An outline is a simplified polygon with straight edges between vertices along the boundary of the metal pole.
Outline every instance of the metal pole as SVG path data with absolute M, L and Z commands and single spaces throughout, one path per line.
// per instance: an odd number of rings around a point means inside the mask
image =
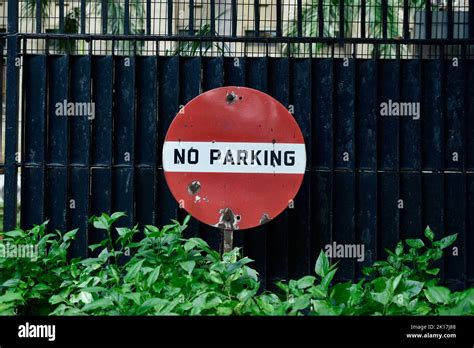
M 18 0 L 8 0 L 8 24 L 7 31 L 9 35 L 7 39 L 7 71 L 6 76 L 7 80 L 6 99 L 6 116 L 5 163 L 4 204 L 4 230 L 9 230 L 14 228 L 16 224 L 17 196 L 17 157 L 19 96 L 19 72 L 18 41 Z
M 222 242 L 222 253 L 226 253 L 231 251 L 233 248 L 233 230 L 224 229 L 223 231 L 222 229 L 222 237 L 223 235 Z

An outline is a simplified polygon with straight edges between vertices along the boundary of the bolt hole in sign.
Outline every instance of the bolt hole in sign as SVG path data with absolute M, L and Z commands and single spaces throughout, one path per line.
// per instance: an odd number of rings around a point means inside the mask
M 292 202 L 302 183 L 306 164 L 306 153 L 303 135 L 295 119 L 283 105 L 269 95 L 250 88 L 229 86 L 214 89 L 200 95 L 192 100 L 176 115 L 167 132 L 163 148 L 163 165 L 166 181 L 174 197 L 187 212 L 200 221 L 209 225 L 228 230 L 246 229 L 261 225 L 275 218 Z

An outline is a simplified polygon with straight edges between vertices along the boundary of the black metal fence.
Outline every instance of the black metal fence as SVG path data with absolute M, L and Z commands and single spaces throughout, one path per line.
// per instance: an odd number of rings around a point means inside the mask
M 73 248 L 73 255 L 87 255 L 87 247 L 103 236 L 86 222 L 89 215 L 123 210 L 128 214 L 122 225 L 166 224 L 170 218 L 185 217 L 166 187 L 161 162 L 161 148 L 167 128 L 181 106 L 205 90 L 227 85 L 247 86 L 269 93 L 292 111 L 304 134 L 308 155 L 305 179 L 293 207 L 268 224 L 253 230 L 235 232 L 235 242 L 256 264 L 264 283 L 296 277 L 312 272 L 317 253 L 328 244 L 364 244 L 365 260 L 341 259 L 338 281 L 360 277 L 362 267 L 384 256 L 386 247 L 393 247 L 399 239 L 420 237 L 427 224 L 439 235 L 459 233 L 458 241 L 440 263 L 443 279 L 454 289 L 474 284 L 474 223 L 474 66 L 472 58 L 473 39 L 455 37 L 451 28 L 446 38 L 429 38 L 429 25 L 424 38 L 390 37 L 388 16 L 383 16 L 381 38 L 369 37 L 367 20 L 358 22 L 361 37 L 328 37 L 312 36 L 300 30 L 303 22 L 296 20 L 298 35 L 286 35 L 282 29 L 278 34 L 261 37 L 265 16 L 260 18 L 257 32 L 247 36 L 235 32 L 240 17 L 231 11 L 231 35 L 194 35 L 170 31 L 161 36 L 151 32 L 138 35 L 44 32 L 42 27 L 35 33 L 22 32 L 16 19 L 22 16 L 20 5 L 9 7 L 9 27 L 1 42 L 6 44 L 6 94 L 5 155 L 4 228 L 11 229 L 18 223 L 25 228 L 48 219 L 50 228 L 64 229 L 79 228 L 80 232 Z M 66 102 L 95 104 L 94 117 L 57 115 L 57 104 Z M 202 237 L 217 249 L 220 240 L 219 231 L 193 220 L 185 235 Z M 420 109 L 412 114 L 385 115 L 381 107 L 395 103 Z M 306 4 L 296 0 L 296 18 L 301 20 Z M 454 28 L 454 6 L 448 1 L 449 27 Z M 276 6 L 275 26 L 283 28 L 284 18 Z M 391 2 L 380 1 L 380 12 L 388 13 Z M 367 14 L 370 1 L 360 1 L 360 9 Z M 338 3 L 339 14 L 346 13 L 348 6 Z M 404 29 L 412 23 L 399 16 Z M 411 2 L 404 1 L 401 10 L 405 13 Z M 148 24 L 152 18 L 149 10 L 143 20 Z M 472 37 L 472 25 L 467 22 L 468 34 Z M 208 18 L 218 27 L 216 15 Z M 167 28 L 174 23 L 168 15 Z M 196 6 L 197 0 L 189 2 L 188 7 Z M 17 197 L 17 191 L 21 191 L 21 204 Z
M 415 46 L 404 40 L 455 40 L 474 39 L 474 21 L 469 21 L 474 15 L 474 0 L 189 0 L 183 1 L 163 0 L 15 0 L 9 8 L 8 2 L 0 3 L 1 29 L 6 31 L 7 9 L 12 13 L 17 31 L 21 33 L 80 35 L 128 35 L 150 37 L 156 36 L 174 38 L 180 40 L 158 47 L 159 55 L 198 55 L 198 51 L 211 55 L 227 54 L 232 55 L 251 55 L 260 56 L 265 54 L 283 56 L 290 52 L 294 56 L 349 56 L 355 53 L 352 46 L 345 44 L 347 38 L 364 39 L 387 39 L 404 42 L 400 47 L 400 56 L 408 58 L 417 57 L 419 52 Z M 89 49 L 87 40 L 73 40 L 69 42 L 52 39 L 46 44 L 40 41 L 31 41 L 29 47 L 31 53 L 43 53 L 47 48 L 50 52 L 87 54 Z M 117 54 L 130 54 L 134 48 L 140 55 L 154 55 L 158 51 L 154 45 L 145 45 L 140 39 L 133 48 L 118 39 L 114 48 Z M 188 40 L 195 37 L 247 39 L 240 45 L 224 45 L 220 42 Z M 319 38 L 312 45 L 288 44 L 285 38 Z M 394 45 L 381 45 L 380 57 L 394 58 L 397 53 Z M 93 54 L 110 54 L 111 46 L 103 42 L 93 47 Z M 371 57 L 374 53 L 373 46 L 361 46 L 357 54 Z M 255 39 L 259 39 L 267 45 L 255 45 Z M 338 39 L 331 42 L 322 39 Z

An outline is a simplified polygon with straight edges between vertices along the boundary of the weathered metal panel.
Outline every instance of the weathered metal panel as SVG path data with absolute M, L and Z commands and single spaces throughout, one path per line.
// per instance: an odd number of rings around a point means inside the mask
M 333 235 L 332 242 L 336 244 L 336 249 L 332 247 L 333 256 L 332 261 L 339 262 L 338 272 L 334 278 L 342 281 L 354 278 L 355 268 L 355 258 L 344 258 L 334 257 L 337 250 L 337 245 L 356 244 L 355 222 L 356 210 L 356 193 L 355 172 L 334 172 L 333 183 Z
M 288 215 L 288 211 L 285 211 L 269 223 L 267 235 L 267 282 L 268 286 L 278 279 L 287 279 L 289 274 L 288 263 L 288 246 L 290 230 Z M 288 107 L 290 98 L 289 64 L 289 60 L 280 58 L 268 59 L 268 93 L 284 105 Z
M 359 169 L 376 171 L 377 167 L 377 127 L 380 111 L 377 102 L 377 91 L 378 87 L 377 82 L 377 60 L 368 60 L 366 61 L 361 61 L 356 64 L 356 76 L 355 80 L 356 86 L 356 124 L 357 130 L 355 131 L 356 145 L 356 167 Z
M 407 109 L 413 112 L 418 109 L 419 116 L 402 116 L 400 120 L 400 170 L 417 171 L 421 170 L 422 151 L 421 130 L 422 118 L 430 117 L 430 115 L 424 113 L 421 109 L 421 103 L 422 83 L 420 74 L 422 61 L 418 60 L 401 61 L 400 100 L 405 103 L 409 103 Z M 412 103 L 420 103 L 418 104 L 410 104 Z
M 442 85 L 442 66 L 439 60 L 424 61 L 422 67 L 422 84 L 423 88 L 422 95 L 422 103 L 421 107 L 425 116 L 421 118 L 422 124 L 422 169 L 427 170 L 442 170 L 444 162 L 444 121 Z
M 268 224 L 257 227 L 245 234 L 245 241 L 244 250 L 246 255 L 256 261 L 253 265 L 262 278 L 264 287 L 266 286 L 267 272 L 267 242 Z M 257 89 L 268 94 L 268 58 L 247 58 L 247 67 L 246 86 L 252 88 Z
M 289 234 L 289 274 L 293 278 L 308 274 L 311 267 L 310 262 L 311 254 L 310 250 L 311 242 L 311 218 L 310 214 L 311 210 L 310 199 L 311 177 L 307 171 L 299 191 L 294 201 L 294 209 L 290 209 L 288 216 L 291 229 L 291 234 Z M 289 72 L 290 76 L 290 103 L 293 107 L 293 114 L 299 126 L 302 131 L 306 146 L 306 154 L 307 158 L 306 163 L 307 170 L 311 164 L 311 145 L 312 140 L 311 135 L 311 112 L 312 108 L 311 87 L 311 59 L 291 59 Z
M 159 57 L 158 62 L 158 89 L 159 93 L 158 100 L 158 148 L 157 152 L 158 162 L 158 166 L 162 166 L 162 150 L 166 132 L 173 119 L 179 110 L 179 57 Z M 165 181 L 162 169 L 158 171 L 158 178 L 157 185 L 158 189 L 157 200 L 157 224 L 162 225 L 167 224 L 171 218 L 176 218 L 178 206 L 170 192 Z
M 23 116 L 24 128 L 24 134 L 23 163 L 21 170 L 21 181 L 22 185 L 21 196 L 21 225 L 30 228 L 34 224 L 38 224 L 44 221 L 44 196 L 45 192 L 44 183 L 44 165 L 46 146 L 45 140 L 46 126 L 46 67 L 47 61 L 46 56 L 36 56 L 29 56 L 24 58 L 24 75 L 23 79 L 25 91 L 25 98 L 29 101 L 25 105 Z
M 380 60 L 378 63 L 378 70 L 377 74 L 378 82 L 378 103 L 380 108 L 379 113 L 377 136 L 378 149 L 378 169 L 385 170 L 393 170 L 397 171 L 399 167 L 399 117 L 389 115 L 385 116 L 381 116 L 382 112 L 381 103 L 386 103 L 388 110 L 391 110 L 390 103 L 400 101 L 399 96 L 400 77 L 399 62 L 390 60 L 384 61 Z
M 357 203 L 356 210 L 357 214 L 356 219 L 356 244 L 363 244 L 365 250 L 364 261 L 356 263 L 356 276 L 361 278 L 363 267 L 372 265 L 378 258 L 377 248 L 378 242 L 377 238 L 373 238 L 378 235 L 378 214 L 379 214 L 377 205 L 378 195 L 378 186 L 377 173 L 373 172 L 362 172 L 357 175 L 356 189 Z

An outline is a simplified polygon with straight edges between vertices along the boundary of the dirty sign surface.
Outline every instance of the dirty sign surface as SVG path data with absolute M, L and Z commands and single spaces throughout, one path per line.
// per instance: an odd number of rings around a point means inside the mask
M 163 166 L 167 183 L 174 197 L 184 209 L 201 222 L 223 229 L 235 230 L 251 228 L 266 223 L 281 213 L 292 201 L 299 189 L 302 182 L 306 163 L 306 154 L 303 136 L 298 125 L 288 110 L 271 96 L 251 88 L 227 86 L 215 89 L 202 94 L 189 102 L 176 116 L 167 132 L 163 148 Z

